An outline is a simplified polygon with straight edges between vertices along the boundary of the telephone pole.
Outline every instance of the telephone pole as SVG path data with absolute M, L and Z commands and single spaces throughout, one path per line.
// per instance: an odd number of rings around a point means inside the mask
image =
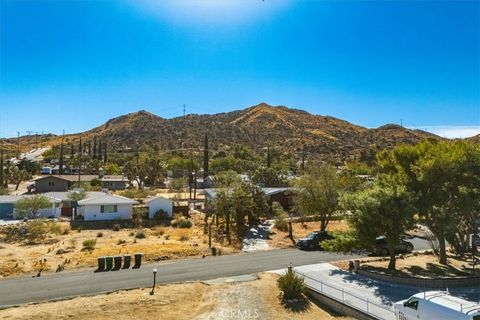
M 21 132 L 17 131 L 17 159 L 19 158 L 20 154 L 20 133 Z

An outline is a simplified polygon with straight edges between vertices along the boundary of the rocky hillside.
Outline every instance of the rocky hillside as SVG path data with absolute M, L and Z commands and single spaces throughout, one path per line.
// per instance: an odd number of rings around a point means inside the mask
M 133 150 L 144 145 L 155 146 L 161 149 L 174 149 L 196 147 L 203 147 L 203 136 L 208 132 L 211 148 L 216 149 L 226 149 L 236 144 L 242 144 L 259 151 L 268 145 L 279 148 L 286 153 L 300 152 L 302 149 L 316 157 L 325 158 L 345 159 L 358 156 L 367 147 L 390 148 L 400 143 L 414 143 L 422 139 L 431 137 L 440 138 L 424 131 L 411 130 L 395 125 L 387 125 L 374 129 L 368 129 L 333 117 L 314 115 L 304 111 L 280 106 L 275 107 L 262 103 L 243 110 L 210 115 L 191 115 L 170 119 L 165 119 L 145 111 L 140 111 L 109 120 L 103 125 L 82 133 L 83 140 L 87 141 L 95 138 L 108 143 L 110 150 Z M 59 144 L 59 137 L 50 135 L 45 139 L 44 144 Z M 66 144 L 79 140 L 79 134 L 66 136 Z M 22 143 L 32 142 L 35 137 L 23 137 Z M 16 143 L 13 139 L 5 142 Z

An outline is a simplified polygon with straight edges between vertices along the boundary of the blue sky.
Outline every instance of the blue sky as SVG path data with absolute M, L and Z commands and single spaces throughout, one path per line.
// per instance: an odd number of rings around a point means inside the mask
M 0 0 L 0 136 L 15 136 L 17 131 L 74 132 L 87 130 L 121 114 L 145 109 L 166 118 L 183 115 L 182 105 L 186 104 L 187 113 L 215 113 L 244 108 L 262 102 L 299 108 L 317 114 L 334 116 L 363 126 L 372 127 L 403 121 L 404 126 L 423 128 L 449 136 L 462 136 L 480 133 L 480 21 L 480 1 L 389 1 L 241 0 L 148 0 L 56 1 Z

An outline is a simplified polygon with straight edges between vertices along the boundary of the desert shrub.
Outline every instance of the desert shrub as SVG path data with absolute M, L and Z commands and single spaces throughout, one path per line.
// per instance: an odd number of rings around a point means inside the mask
M 170 239 L 170 235 L 168 234 L 165 235 L 165 240 L 169 240 Z
M 60 272 L 64 271 L 65 267 L 66 266 L 62 263 L 61 263 L 59 264 L 58 265 L 56 271 L 56 272 Z
M 103 237 L 103 232 L 98 232 L 97 234 L 97 238 L 99 238 Z
M 26 238 L 27 238 L 29 242 L 35 243 L 44 240 L 49 230 L 49 226 L 47 222 L 43 220 L 36 220 L 29 222 L 27 225 Z
M 100 179 L 99 178 L 95 178 L 91 180 L 90 185 L 90 186 L 94 187 L 98 187 L 102 185 L 102 183 Z
M 180 237 L 180 241 L 185 242 L 183 241 L 188 241 L 189 239 L 189 237 L 185 235 L 183 235 Z
M 115 231 L 120 231 L 121 226 L 119 225 L 121 224 L 115 224 L 112 226 L 112 230 Z
M 296 299 L 301 299 L 306 289 L 303 277 L 297 275 L 293 270 L 292 266 L 289 266 L 286 273 L 278 278 L 277 283 L 278 287 L 282 293 L 283 300 Z
M 155 229 L 155 235 L 159 237 L 163 236 L 165 233 L 165 229 L 161 227 L 159 227 Z
M 76 248 L 77 242 L 75 239 L 70 239 L 69 242 L 70 245 L 69 248 L 74 248 L 72 249 Z
M 117 241 L 117 245 L 121 245 L 126 243 L 126 240 L 122 239 L 120 239 Z
M 281 231 L 286 232 L 288 231 L 288 216 L 286 213 L 282 213 L 276 218 L 275 223 L 275 228 Z
M 192 221 L 187 219 L 183 219 L 179 221 L 177 225 L 178 228 L 191 228 L 193 225 Z
M 83 250 L 87 250 L 90 251 L 94 250 L 94 249 L 96 245 L 96 239 L 86 239 L 88 240 L 84 240 L 82 244 L 83 246 Z
M 340 232 L 332 232 L 331 234 L 334 238 L 330 240 L 326 240 L 321 242 L 321 248 L 327 251 L 338 252 L 347 252 L 356 249 L 361 249 L 362 245 L 361 244 L 353 232 L 349 231 L 350 232 Z
M 155 213 L 153 218 L 156 220 L 160 220 L 169 219 L 169 215 L 168 214 L 165 210 L 161 209 L 160 209 Z
M 62 223 L 54 222 L 49 225 L 49 231 L 54 234 L 57 235 L 65 235 L 69 233 L 71 229 L 70 230 L 70 226 Z
M 145 232 L 143 231 L 145 230 L 140 230 L 136 232 L 135 237 L 135 238 L 139 239 L 143 239 L 147 237 Z
M 170 181 L 169 187 L 170 191 L 180 191 L 184 189 L 187 185 L 188 182 L 186 178 L 172 178 Z

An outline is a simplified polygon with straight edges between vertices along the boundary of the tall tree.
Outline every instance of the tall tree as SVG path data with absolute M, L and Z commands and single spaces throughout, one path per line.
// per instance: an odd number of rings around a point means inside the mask
M 271 159 L 270 146 L 267 146 L 267 164 L 266 162 L 267 168 L 269 168 L 271 167 Z
M 107 150 L 107 144 L 105 141 L 104 146 L 103 161 L 105 163 L 107 163 L 108 159 Z
M 301 213 L 307 215 L 316 215 L 320 220 L 320 230 L 325 231 L 332 217 L 338 213 L 339 205 L 339 194 L 340 190 L 335 167 L 328 164 L 312 165 L 306 170 L 305 174 L 298 179 L 295 185 L 298 191 L 295 193 L 294 200 L 296 209 Z
M 465 211 L 462 207 L 467 207 L 468 204 L 477 205 L 480 201 L 478 187 L 480 171 L 480 147 L 459 141 L 455 142 L 428 140 L 413 146 L 399 146 L 390 151 L 382 151 L 377 158 L 381 180 L 383 176 L 394 176 L 397 181 L 402 184 L 410 191 L 416 195 L 416 200 L 415 204 L 420 221 L 430 229 L 439 242 L 439 262 L 447 265 L 446 244 L 447 237 L 459 232 L 458 228 L 466 218 L 462 215 Z M 474 207 L 468 207 L 466 211 L 477 211 Z
M 393 183 L 387 184 L 378 184 L 368 189 L 346 196 L 343 200 L 343 208 L 352 211 L 348 221 L 352 226 L 356 236 L 360 243 L 367 247 L 372 247 L 375 243 L 377 236 L 384 236 L 390 256 L 389 269 L 394 271 L 396 267 L 396 254 L 395 249 L 400 243 L 402 235 L 413 226 L 414 209 L 412 205 L 410 194 L 404 188 Z
M 20 217 L 24 217 L 24 216 L 36 218 L 40 210 L 48 208 L 52 206 L 52 204 L 49 199 L 45 196 L 41 195 L 35 195 L 27 197 L 23 197 L 15 203 L 15 209 L 17 213 Z
M 97 140 L 96 136 L 94 136 L 93 141 L 93 159 L 97 159 Z
M 203 161 L 204 167 L 204 178 L 206 178 L 209 174 L 209 149 L 208 134 L 205 134 L 204 143 L 204 157 Z
M 0 188 L 4 186 L 4 152 L 2 148 L 0 151 Z
M 60 149 L 59 166 L 59 174 L 63 174 L 64 172 L 64 137 L 62 134 L 62 137 Z

